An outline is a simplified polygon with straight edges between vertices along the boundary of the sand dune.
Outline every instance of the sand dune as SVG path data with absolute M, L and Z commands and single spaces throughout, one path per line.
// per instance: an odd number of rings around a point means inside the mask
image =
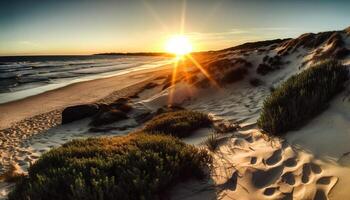
M 211 153 L 215 160 L 209 178 L 201 181 L 190 181 L 177 185 L 169 192 L 171 199 L 326 199 L 345 199 L 350 193 L 346 188 L 350 181 L 347 177 L 350 171 L 348 166 L 350 149 L 346 149 L 349 135 L 349 119 L 348 90 L 332 101 L 329 108 L 300 130 L 289 132 L 285 138 L 270 137 L 258 130 L 256 123 L 264 100 L 272 89 L 291 76 L 310 66 L 315 60 L 317 49 L 322 49 L 324 54 L 334 43 L 326 44 L 327 40 L 315 47 L 308 47 L 298 44 L 306 38 L 317 40 L 312 36 L 302 36 L 294 40 L 280 41 L 276 44 L 245 50 L 227 50 L 216 54 L 212 59 L 226 59 L 225 63 L 234 63 L 231 67 L 235 69 L 251 63 L 243 77 L 232 84 L 224 84 L 220 87 L 201 87 L 195 84 L 210 85 L 197 70 L 196 78 L 200 77 L 198 82 L 192 83 L 186 80 L 178 80 L 176 86 L 164 87 L 167 83 L 162 79 L 158 86 L 139 93 L 133 100 L 133 106 L 140 110 L 155 111 L 171 102 L 186 108 L 209 113 L 217 123 L 227 123 L 240 128 L 236 131 L 220 135 L 220 144 L 217 150 Z M 131 113 L 129 119 L 109 125 L 109 131 L 91 132 L 88 125 L 90 118 L 46 130 L 60 122 L 54 118 L 64 106 L 93 102 L 105 97 L 99 102 L 111 102 L 120 96 L 128 96 L 138 91 L 149 80 L 155 80 L 158 76 L 168 74 L 170 69 L 155 73 L 151 71 L 134 73 L 121 77 L 117 77 L 78 84 L 10 104 L 0 105 L 8 112 L 0 118 L 9 118 L 2 123 L 1 127 L 8 127 L 10 123 L 19 121 L 47 111 L 56 110 L 56 114 L 40 116 L 51 118 L 47 126 L 42 125 L 47 121 L 34 119 L 20 124 L 16 129 L 2 130 L 1 159 L 2 166 L 14 163 L 24 170 L 43 153 L 72 139 L 93 136 L 104 136 L 125 134 L 134 129 L 142 127 Z M 204 149 L 203 140 L 214 132 L 211 128 L 198 130 L 190 137 L 183 140 Z M 277 56 L 282 56 L 280 65 L 262 76 L 257 69 L 264 60 L 274 60 Z M 226 75 L 228 70 L 215 67 L 215 78 Z M 250 82 L 257 77 L 261 83 L 257 86 Z M 0 194 L 5 194 L 10 186 L 4 185 Z M 37 102 L 51 102 L 43 107 Z M 36 129 L 42 133 L 33 136 Z M 349 63 L 348 56 L 342 62 Z M 124 131 L 117 128 L 126 127 Z M 238 62 L 243 58 L 246 62 Z M 66 98 L 67 93 L 73 95 Z M 97 91 L 91 94 L 91 90 Z
M 11 165 L 18 164 L 25 172 L 29 165 L 39 158 L 41 154 L 74 138 L 86 137 L 88 130 L 87 122 L 79 122 L 55 128 L 52 128 L 61 124 L 61 113 L 64 108 L 70 105 L 76 105 L 76 104 L 97 102 L 104 103 L 112 102 L 118 98 L 133 95 L 148 83 L 158 77 L 167 75 L 170 71 L 168 66 L 164 66 L 157 69 L 148 69 L 141 72 L 132 72 L 123 76 L 119 76 L 91 81 L 79 83 L 55 90 L 21 100 L 0 105 L 0 127 L 5 129 L 0 130 L 0 172 L 2 173 L 8 169 Z M 152 73 L 157 70 L 156 74 Z
M 219 199 L 238 199 L 269 199 L 287 199 L 291 197 L 294 199 L 323 199 L 316 196 L 323 196 L 326 200 L 330 190 L 334 187 L 338 178 L 330 175 L 322 169 L 317 160 L 314 159 L 312 155 L 301 151 L 296 151 L 290 145 L 286 144 L 281 141 L 270 138 L 265 138 L 258 130 L 250 130 L 252 131 L 236 134 L 223 145 L 219 149 L 215 156 L 214 172 L 213 177 L 219 187 Z M 237 185 L 231 185 L 233 181 Z M 230 187 L 226 186 L 231 183 Z

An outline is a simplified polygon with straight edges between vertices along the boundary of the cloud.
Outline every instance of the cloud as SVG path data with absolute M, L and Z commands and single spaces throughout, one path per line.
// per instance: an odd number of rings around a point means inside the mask
M 302 30 L 288 27 L 258 27 L 256 28 L 246 28 L 238 29 L 234 28 L 227 31 L 221 32 L 192 32 L 186 33 L 186 36 L 190 38 L 193 41 L 209 41 L 213 40 L 217 41 L 228 40 L 242 41 L 262 39 L 273 38 L 278 37 L 282 31 L 284 34 L 285 32 L 294 33 L 302 32 Z
M 229 29 L 228 31 L 218 32 L 192 32 L 186 33 L 186 36 L 198 46 L 200 46 L 200 49 L 205 49 L 209 48 L 218 49 L 224 48 L 248 42 L 270 39 L 274 39 L 278 38 L 281 34 L 281 32 L 286 33 L 294 33 L 302 31 L 297 29 L 286 27 L 258 27 L 256 28 L 243 28 L 239 29 L 235 28 Z
M 287 27 L 262 27 L 260 28 L 253 28 L 235 29 L 231 29 L 227 31 L 223 32 L 190 32 L 186 34 L 189 37 L 193 39 L 217 39 L 230 37 L 234 36 L 247 35 L 258 35 L 264 32 L 267 33 L 283 31 L 297 31 L 296 29 Z
M 210 39 L 215 39 L 226 38 L 230 36 L 237 35 L 247 34 L 248 32 L 244 30 L 237 29 L 233 29 L 225 32 L 194 32 L 186 33 L 186 36 L 190 38 L 191 39 L 195 40 Z
M 34 42 L 28 41 L 18 41 L 17 43 L 18 45 L 33 46 L 38 46 L 38 44 Z

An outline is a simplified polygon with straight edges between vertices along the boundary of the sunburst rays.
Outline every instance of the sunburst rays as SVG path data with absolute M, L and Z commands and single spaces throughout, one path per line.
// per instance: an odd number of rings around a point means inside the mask
M 169 92 L 168 105 L 172 105 L 173 104 L 174 96 L 176 88 L 176 83 L 178 79 L 179 67 L 185 67 L 181 70 L 184 74 L 185 79 L 188 80 L 191 78 L 191 74 L 189 74 L 188 69 L 186 65 L 179 65 L 179 62 L 182 62 L 182 59 L 188 59 L 194 66 L 195 67 L 209 80 L 212 85 L 218 88 L 221 88 L 214 78 L 207 71 L 190 53 L 184 55 L 178 56 L 174 59 L 173 66 L 171 81 L 171 84 L 169 88 Z M 184 0 L 182 1 L 181 10 L 179 24 L 180 25 L 179 30 L 179 35 L 183 35 L 185 31 L 187 2 L 188 1 Z M 148 0 L 143 0 L 143 2 L 145 6 L 149 11 L 153 17 L 160 25 L 164 31 L 169 31 L 168 27 L 163 23 L 161 19 L 152 7 L 147 1 Z M 192 93 L 191 89 L 189 92 Z
M 212 83 L 215 87 L 220 88 L 219 84 L 217 83 L 215 79 L 211 77 L 211 76 L 201 64 L 190 54 L 186 55 L 186 57 L 190 59 L 193 64 L 194 64 L 196 68 L 200 70 L 203 75 Z

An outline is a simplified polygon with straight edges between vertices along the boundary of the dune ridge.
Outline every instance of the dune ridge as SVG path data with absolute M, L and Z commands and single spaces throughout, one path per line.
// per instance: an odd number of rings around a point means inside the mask
M 306 34 L 294 39 L 281 40 L 238 47 L 221 51 L 195 55 L 194 57 L 201 60 L 201 65 L 210 72 L 212 80 L 208 80 L 193 64 L 187 63 L 182 64 L 187 68 L 179 68 L 179 75 L 175 81 L 176 85 L 170 85 L 171 77 L 164 75 L 155 86 L 141 92 L 125 87 L 124 94 L 133 94 L 132 105 L 136 111 L 129 114 L 129 118 L 101 128 L 113 128 L 108 131 L 91 132 L 89 126 L 90 118 L 59 126 L 22 140 L 24 146 L 14 150 L 17 160 L 25 170 L 28 165 L 28 160 L 34 162 L 43 153 L 72 139 L 99 136 L 122 135 L 142 127 L 142 123 L 138 123 L 135 116 L 137 112 L 148 113 L 155 113 L 169 104 L 187 109 L 209 113 L 215 123 L 223 123 L 237 128 L 220 135 L 220 141 L 216 150 L 211 153 L 214 158 L 213 168 L 208 179 L 197 182 L 192 182 L 176 185 L 169 193 L 170 199 L 322 199 L 330 199 L 337 194 L 337 198 L 343 198 L 349 195 L 346 190 L 348 166 L 337 161 L 316 153 L 315 149 L 307 148 L 313 137 L 302 137 L 306 144 L 298 144 L 298 139 L 287 137 L 283 139 L 271 137 L 257 129 L 257 122 L 264 100 L 274 88 L 290 77 L 308 68 L 321 59 L 319 55 L 336 56 L 339 49 L 350 48 L 350 37 L 346 31 L 339 31 L 314 34 Z M 206 137 L 215 131 L 211 128 L 198 130 L 192 137 L 182 139 L 187 143 L 206 148 L 203 141 Z M 149 80 L 151 74 L 154 82 L 160 74 L 152 72 L 136 74 L 133 80 L 140 78 L 144 81 Z M 110 97 L 105 99 L 105 103 L 114 101 L 121 93 L 116 90 Z M 348 53 L 339 58 L 342 63 L 350 64 Z M 314 121 L 321 120 L 327 128 L 328 122 L 324 116 L 320 115 Z M 316 125 L 311 122 L 306 131 L 313 131 Z M 344 128 L 339 128 L 340 133 L 333 133 L 340 137 L 344 134 Z M 339 101 L 338 97 L 331 103 L 330 112 L 335 111 L 332 103 Z M 145 88 L 144 82 L 135 81 L 141 88 Z M 337 103 L 335 106 L 339 111 L 344 105 Z M 350 128 L 345 123 L 341 122 L 339 127 Z M 8 162 L 11 158 L 5 158 L 2 162 Z M 191 72 L 188 78 L 184 72 Z M 116 128 L 131 127 L 122 130 Z M 169 68 L 166 72 L 171 73 Z M 128 77 L 123 81 L 128 81 Z

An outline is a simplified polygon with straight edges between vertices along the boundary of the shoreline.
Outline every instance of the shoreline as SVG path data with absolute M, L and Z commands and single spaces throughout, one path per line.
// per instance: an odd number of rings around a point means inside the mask
M 131 66 L 127 69 L 124 68 L 116 70 L 103 72 L 99 73 L 93 73 L 88 75 L 82 76 L 78 76 L 67 78 L 50 83 L 45 84 L 43 85 L 39 85 L 35 87 L 21 90 L 17 90 L 9 92 L 0 93 L 0 105 L 23 99 L 50 91 L 68 86 L 77 83 L 106 78 L 124 75 L 132 72 L 141 71 L 148 69 L 158 68 L 165 65 L 169 65 L 170 60 L 159 60 L 157 61 L 153 61 L 149 63 L 140 63 L 136 66 Z M 36 83 L 32 82 L 31 85 Z
M 133 96 L 142 92 L 147 84 L 156 81 L 161 81 L 160 76 L 165 78 L 172 73 L 172 66 L 168 64 L 157 67 L 128 72 L 122 75 L 118 75 L 111 77 L 98 79 L 75 83 L 67 86 L 12 102 L 0 104 L 0 175 L 2 175 L 10 170 L 14 169 L 23 174 L 22 164 L 28 161 L 21 159 L 25 157 L 28 159 L 37 158 L 40 154 L 32 152 L 32 148 L 27 148 L 28 142 L 32 139 L 46 132 L 60 127 L 62 118 L 61 114 L 64 108 L 72 105 L 94 103 L 111 103 L 120 98 L 125 97 Z M 0 199 L 6 198 L 8 191 L 13 187 L 12 183 L 0 182 Z
M 68 106 L 87 103 L 92 103 L 103 100 L 113 93 L 126 88 L 135 86 L 151 80 L 159 76 L 166 75 L 171 71 L 171 66 L 170 64 L 152 68 L 132 71 L 119 75 L 74 83 L 63 87 L 48 91 L 32 96 L 2 104 L 0 104 L 0 133 L 6 129 L 12 128 L 27 119 L 37 117 L 46 117 L 41 115 L 56 113 L 55 112 Z

